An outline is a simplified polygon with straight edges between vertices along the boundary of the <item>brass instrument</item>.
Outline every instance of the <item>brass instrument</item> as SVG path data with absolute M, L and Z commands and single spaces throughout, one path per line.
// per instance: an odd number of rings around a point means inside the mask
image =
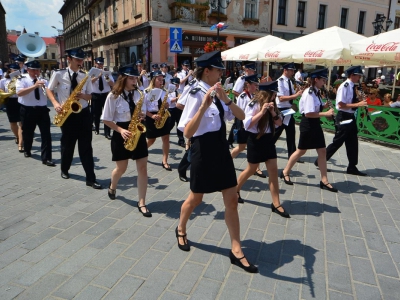
M 44 86 L 41 87 L 41 88 L 44 96 L 47 97 L 46 91 Z M 40 81 L 44 80 L 41 76 L 37 77 L 39 76 L 36 76 L 37 80 L 41 80 Z
M 132 151 L 136 149 L 139 140 L 141 135 L 142 134 L 146 132 L 146 128 L 144 124 L 141 123 L 141 119 L 140 115 L 143 103 L 144 98 L 144 94 L 138 89 L 136 90 L 140 93 L 140 98 L 135 107 L 128 129 L 131 133 L 131 137 L 125 140 L 124 145 L 124 146 L 127 150 Z
M 158 112 L 157 113 L 161 118 L 157 120 L 155 120 L 155 126 L 158 130 L 159 129 L 163 128 L 167 119 L 171 116 L 170 113 L 166 107 L 165 107 L 167 102 L 168 96 L 168 91 L 164 89 L 165 93 L 165 95 L 160 108 Z
M 0 90 L 0 102 L 1 104 L 5 103 L 7 98 L 15 94 L 16 94 L 16 84 L 17 76 L 16 76 L 11 79 L 11 80 L 7 85 L 6 90 L 7 88 L 8 92 L 6 92 L 1 89 Z
M 80 93 L 88 79 L 91 75 L 91 72 L 89 72 L 81 81 L 75 88 L 68 98 L 64 103 L 62 106 L 62 108 L 61 112 L 55 115 L 53 122 L 53 124 L 59 127 L 61 127 L 64 123 L 71 113 L 80 113 L 82 109 L 82 106 L 77 97 L 77 94 Z M 96 68 L 92 68 L 90 71 L 91 71 Z
M 329 109 L 334 109 L 332 101 L 328 98 L 327 98 L 326 102 L 328 106 Z M 334 112 L 332 116 L 325 117 L 327 118 L 327 119 L 331 121 L 336 122 L 336 117 Z

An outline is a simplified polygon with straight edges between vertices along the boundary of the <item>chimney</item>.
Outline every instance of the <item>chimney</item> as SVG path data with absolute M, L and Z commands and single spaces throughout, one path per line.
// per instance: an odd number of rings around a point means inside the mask
M 36 36 L 37 34 L 39 37 L 39 32 L 34 32 Z
M 16 31 L 16 35 L 19 36 L 21 35 L 21 31 Z

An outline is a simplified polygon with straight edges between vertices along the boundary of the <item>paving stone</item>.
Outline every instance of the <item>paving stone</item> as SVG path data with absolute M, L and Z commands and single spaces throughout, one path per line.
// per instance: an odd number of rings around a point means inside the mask
M 93 300 L 102 299 L 102 298 L 107 292 L 107 290 L 103 288 L 97 287 L 92 285 L 88 285 L 82 292 L 75 297 L 74 296 L 74 300 Z
M 398 298 L 399 294 L 398 289 L 398 280 L 396 279 L 380 275 L 378 275 L 378 280 L 382 293 L 383 293 L 382 298 L 386 299 L 386 298 L 390 299 L 394 299 Z
M 104 299 L 107 300 L 117 299 L 119 300 L 130 299 L 140 286 L 145 282 L 141 279 L 135 277 L 129 276 L 124 276 L 121 281 L 120 281 L 115 285 L 111 291 Z
M 115 240 L 123 233 L 122 231 L 110 228 L 94 240 L 89 244 L 89 247 L 91 247 L 99 249 L 103 249 Z
M 365 239 L 367 243 L 368 248 L 371 250 L 373 250 L 381 252 L 388 253 L 388 250 L 384 242 L 383 238 L 380 234 L 372 232 L 364 232 L 365 236 Z
M 15 261 L 4 268 L 0 270 L 0 285 L 4 285 L 8 283 L 31 267 L 32 267 L 32 264 L 26 262 L 20 261 Z
M 346 239 L 346 243 L 348 254 L 351 255 L 361 257 L 368 257 L 367 251 L 365 245 L 364 239 L 357 238 L 353 237 L 348 237 L 347 235 Z
M 0 299 L 5 300 L 9 300 L 14 299 L 21 293 L 25 290 L 24 288 L 10 285 L 8 285 L 7 288 L 1 288 L 0 291 Z
M 204 278 L 202 278 L 193 293 L 190 299 L 193 300 L 211 300 L 216 299 L 222 284 L 221 282 L 211 280 Z
M 166 291 L 161 297 L 160 299 L 163 300 L 182 300 L 189 299 L 189 297 L 181 294 L 178 294 L 174 292 Z
M 248 273 L 244 273 L 230 272 L 230 273 L 226 281 L 225 285 L 220 294 L 220 299 L 245 299 L 246 293 L 247 295 L 247 290 L 250 283 L 251 277 L 251 276 L 253 276 Z
M 164 290 L 168 285 L 174 275 L 172 272 L 166 270 L 156 269 L 152 274 L 141 286 L 134 295 L 133 298 L 140 300 L 156 299 L 162 294 Z
M 86 229 L 85 234 L 91 235 L 98 236 L 114 225 L 116 222 L 116 220 L 115 219 L 105 218 L 104 219 L 100 221 L 93 226 L 87 230 Z
M 375 276 L 373 271 L 372 266 L 369 260 L 350 256 L 349 258 L 352 274 L 353 280 L 356 281 L 372 285 L 376 285 L 376 283 Z
M 386 275 L 386 276 L 395 277 L 399 278 L 399 275 L 392 258 L 389 254 L 371 251 L 370 252 L 373 264 L 377 274 Z
M 26 300 L 41 299 L 45 298 L 45 296 L 49 295 L 52 291 L 60 285 L 66 280 L 68 279 L 68 277 L 60 274 L 50 273 L 45 277 L 41 280 L 41 281 L 27 289 L 21 294 L 18 297 L 18 299 Z
M 50 228 L 48 228 L 39 234 L 34 237 L 23 243 L 22 242 L 22 247 L 27 249 L 32 250 L 47 241 L 61 232 L 61 230 Z
M 324 274 L 320 273 L 312 272 L 312 270 L 309 270 L 309 272 L 304 272 L 304 277 L 301 290 L 301 299 L 327 299 L 326 279 Z
M 25 255 L 21 258 L 22 260 L 35 263 L 38 262 L 55 251 L 56 250 L 61 247 L 67 242 L 65 241 L 57 238 L 53 238 L 46 243 L 36 248 Z
M 352 293 L 351 280 L 349 271 L 348 267 L 343 266 L 338 264 L 328 263 L 328 287 L 337 291 L 340 291 L 346 293 Z
M 388 246 L 390 250 L 390 254 L 392 255 L 394 261 L 398 263 L 400 263 L 400 244 L 394 243 L 388 243 Z
M 84 221 L 79 221 L 79 222 L 69 228 L 61 233 L 57 236 L 58 238 L 63 239 L 69 241 L 76 237 L 78 235 L 82 233 L 94 225 L 95 224 L 90 222 Z
M 146 235 L 142 235 L 139 239 L 135 240 L 137 241 L 123 253 L 123 256 L 130 258 L 136 259 L 140 259 L 152 246 L 157 240 L 157 238 L 151 237 Z
M 147 278 L 157 267 L 164 258 L 166 254 L 163 252 L 153 250 L 149 250 L 135 265 L 128 274 L 139 276 L 137 277 Z
M 73 255 L 56 269 L 56 272 L 62 274 L 66 275 L 71 276 L 81 269 L 84 265 L 94 257 L 99 251 L 98 249 L 90 248 L 83 248 Z
M 189 295 L 196 283 L 199 279 L 204 269 L 204 266 L 192 263 L 186 263 L 179 272 L 177 276 L 172 282 L 169 287 L 170 290 L 178 292 L 182 294 Z
M 0 231 L 0 241 L 3 241 L 25 229 L 33 225 L 35 223 L 24 220 L 9 226 L 6 228 Z
M 358 299 L 372 300 L 381 299 L 381 294 L 378 288 L 375 286 L 366 285 L 358 283 L 355 283 L 355 288 L 357 300 Z
M 104 269 L 122 253 L 127 247 L 126 245 L 118 243 L 112 243 L 94 257 L 88 264 L 94 267 L 101 268 L 99 269 Z
M 300 286 L 297 284 L 285 282 L 280 282 L 278 281 L 276 285 L 276 291 L 275 289 L 274 299 L 284 300 L 288 299 L 287 300 L 291 299 L 298 298 L 300 293 Z
M 67 258 L 71 256 L 77 252 L 83 247 L 90 243 L 90 241 L 92 241 L 94 237 L 89 235 L 82 234 L 77 236 L 77 237 L 70 241 L 62 247 L 55 251 L 55 254 L 63 257 Z
M 94 280 L 94 284 L 109 288 L 112 288 L 117 281 L 131 268 L 135 261 L 130 259 L 119 257 L 121 258 L 118 258 L 106 269 Z

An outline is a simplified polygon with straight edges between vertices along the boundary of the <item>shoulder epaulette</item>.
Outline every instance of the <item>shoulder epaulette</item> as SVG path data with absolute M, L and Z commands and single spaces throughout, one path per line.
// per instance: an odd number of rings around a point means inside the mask
M 195 79 L 194 79 L 190 81 L 189 84 L 190 86 L 194 84 L 194 82 L 195 84 L 197 80 Z
M 280 77 L 279 79 L 280 81 L 284 80 L 283 77 Z
M 254 100 L 250 102 L 249 102 L 248 106 L 251 107 L 253 107 L 255 105 L 256 101 Z
M 149 93 L 149 89 L 145 89 L 144 91 L 145 93 Z
M 239 95 L 241 96 L 239 97 L 243 98 L 247 95 L 246 94 L 245 92 Z
M 308 93 L 311 95 L 313 93 L 314 89 L 311 87 L 310 86 Z
M 193 88 L 192 91 L 191 89 L 189 93 L 191 94 L 195 94 L 202 89 L 199 87 L 196 88 Z
M 63 69 L 59 69 L 55 70 L 55 72 L 67 70 L 64 68 Z
M 20 80 L 23 78 L 27 78 L 26 77 L 22 75 L 18 75 L 17 79 Z
M 350 86 L 349 85 L 349 83 L 347 82 L 343 85 L 346 87 Z

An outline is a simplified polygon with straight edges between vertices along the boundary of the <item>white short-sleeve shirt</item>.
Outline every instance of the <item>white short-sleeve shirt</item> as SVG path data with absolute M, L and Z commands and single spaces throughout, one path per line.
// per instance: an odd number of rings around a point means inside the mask
M 159 111 L 158 102 L 159 99 L 150 99 L 150 92 L 149 90 L 145 90 L 144 92 L 145 96 L 145 103 L 146 111 L 150 112 L 155 113 Z M 166 92 L 164 89 L 161 94 L 160 100 L 161 99 L 163 102 Z M 169 105 L 170 103 L 169 98 L 168 100 L 167 99 Z
M 191 90 L 196 87 L 197 87 L 198 83 L 198 80 L 194 79 L 192 81 L 191 80 L 187 86 L 186 85 L 180 97 L 179 98 L 177 103 L 181 104 L 182 105 L 186 105 L 186 103 L 190 90 Z
M 131 120 L 131 115 L 129 103 L 125 99 L 128 95 L 129 91 L 124 91 L 125 95 L 122 94 L 116 97 L 111 93 L 108 94 L 104 107 L 103 113 L 101 119 L 106 121 L 121 122 L 127 122 Z M 135 90 L 133 96 L 134 103 L 137 105 L 141 97 L 139 92 Z M 145 105 L 142 105 L 141 109 L 142 113 L 146 113 Z
M 47 106 L 47 98 L 44 94 L 41 88 L 38 88 L 39 91 L 39 95 L 40 99 L 38 100 L 36 99 L 34 90 L 28 94 L 27 95 L 18 97 L 18 102 L 23 105 L 28 106 Z M 16 90 L 17 94 L 20 90 L 27 88 L 28 88 L 34 85 L 34 82 L 33 82 L 35 78 L 32 78 L 27 74 L 18 78 L 16 82 Z M 45 81 L 45 85 L 47 88 L 48 83 L 46 79 L 41 81 Z
M 244 90 L 237 98 L 237 106 L 243 110 L 244 111 L 247 105 L 251 100 L 253 97 L 253 96 L 249 94 L 245 91 Z
M 244 75 L 238 78 L 237 79 L 234 86 L 232 90 L 240 94 L 241 93 L 243 92 L 245 80 L 245 76 Z
M 245 111 L 245 118 L 243 122 L 245 130 L 256 134 L 258 133 L 258 123 L 257 123 L 250 127 L 251 122 L 253 117 L 260 112 L 260 104 L 257 102 L 251 102 L 246 106 Z M 267 124 L 267 126 L 264 132 L 267 133 L 271 133 L 271 129 L 269 128 L 269 124 Z
M 292 82 L 291 85 L 291 94 L 290 91 L 289 86 L 289 82 L 288 82 L 290 79 L 283 75 L 278 79 L 278 93 L 276 97 L 276 101 L 278 109 L 279 108 L 289 108 L 293 105 L 289 102 L 291 101 L 282 101 L 282 103 L 279 99 L 279 96 L 289 96 L 295 94 L 294 88 Z
M 58 102 L 62 105 L 69 97 L 72 92 L 71 87 L 71 80 L 74 72 L 69 68 L 61 70 L 55 71 L 52 76 L 49 83 L 48 88 L 53 91 L 57 87 Z M 92 85 L 89 78 L 88 79 L 81 93 L 88 94 L 92 94 Z M 78 85 L 87 75 L 82 71 L 78 71 L 77 81 Z M 78 99 L 83 108 L 88 107 L 88 101 L 82 99 Z
M 317 96 L 318 90 L 315 86 L 310 94 L 310 88 L 305 89 L 301 97 L 299 104 L 299 110 L 301 114 L 304 114 L 316 112 L 320 112 L 320 106 L 323 104 Z
M 186 71 L 182 69 L 183 70 L 177 73 L 177 77 L 182 80 L 183 79 L 186 77 L 189 71 L 189 69 Z M 194 76 L 190 75 L 187 80 L 188 81 L 184 81 L 186 82 L 180 84 L 179 86 L 179 90 L 182 92 L 185 87 L 187 82 L 189 82 L 194 78 L 192 77 Z
M 348 79 L 342 83 L 339 87 L 337 91 L 336 98 L 336 109 L 345 112 L 350 113 L 354 113 L 354 111 L 350 108 L 344 109 L 340 109 L 339 107 L 339 103 L 341 102 L 347 104 L 352 104 L 353 94 L 354 83 L 350 80 Z
M 107 81 L 105 76 L 103 75 L 101 75 L 101 77 L 103 81 L 103 90 L 101 91 L 100 92 L 99 85 L 100 78 L 92 82 L 92 93 L 96 93 L 100 94 L 103 93 L 107 93 L 111 91 L 111 87 Z M 114 80 L 112 76 L 110 74 L 109 79 L 109 81 L 114 82 Z
M 179 130 L 184 131 L 184 127 L 190 122 L 199 109 L 203 101 L 204 96 L 210 87 L 209 85 L 202 81 L 199 81 L 197 87 L 192 89 L 189 93 L 186 104 L 181 117 L 178 127 Z M 215 103 L 213 102 L 207 109 L 201 119 L 199 126 L 193 137 L 200 136 L 208 132 L 214 132 L 219 130 L 221 126 L 221 120 L 219 115 L 219 111 Z M 224 111 L 224 120 L 231 120 L 235 117 L 229 108 L 225 103 L 221 101 Z M 213 100 L 216 101 L 220 101 L 217 99 Z

